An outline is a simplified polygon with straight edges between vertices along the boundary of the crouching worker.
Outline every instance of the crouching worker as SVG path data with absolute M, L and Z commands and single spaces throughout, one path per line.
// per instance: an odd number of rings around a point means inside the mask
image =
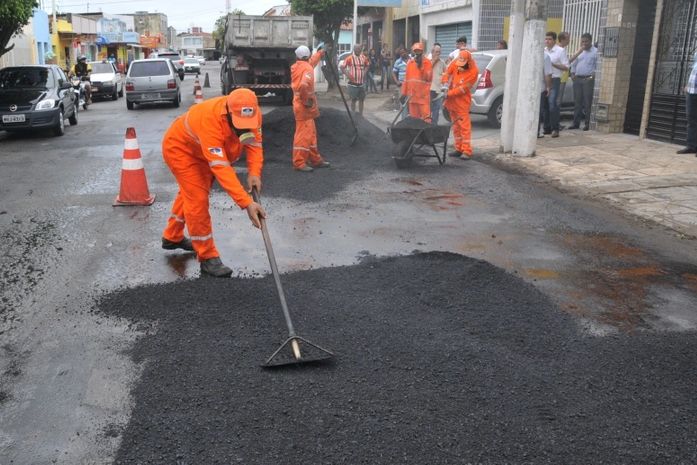
M 455 142 L 455 151 L 448 155 L 466 160 L 472 157 L 470 108 L 471 104 L 471 88 L 478 80 L 478 68 L 469 51 L 461 50 L 458 55 L 448 66 L 441 79 L 441 83 L 445 85 L 444 91 L 446 95 L 444 106 L 448 111 L 451 117 Z
M 411 47 L 415 57 L 408 61 L 406 69 L 405 81 L 402 87 L 402 95 L 409 97 L 408 108 L 410 117 L 421 119 L 429 123 L 432 123 L 430 104 L 430 88 L 433 75 L 431 61 L 423 56 L 423 44 L 416 43 Z
M 314 90 L 314 68 L 319 62 L 324 52 L 321 49 L 311 56 L 309 48 L 305 46 L 300 46 L 295 51 L 297 61 L 291 67 L 291 86 L 294 94 L 293 103 L 293 109 L 296 122 L 296 126 L 293 144 L 292 159 L 294 169 L 303 172 L 312 172 L 314 168 L 328 168 L 331 164 L 324 160 L 319 153 L 317 145 L 317 136 L 315 120 L 320 115 Z
M 236 89 L 228 95 L 211 99 L 191 107 L 189 111 L 175 120 L 165 134 L 162 147 L 164 160 L 172 172 L 179 186 L 179 191 L 174 201 L 170 217 L 162 238 L 162 248 L 192 250 L 196 252 L 200 265 L 201 273 L 217 277 L 229 277 L 233 271 L 221 262 L 220 255 L 213 240 L 211 218 L 209 212 L 209 191 L 215 179 L 239 207 L 246 210 L 250 220 L 255 227 L 260 228 L 260 218 L 267 217 L 261 206 L 255 202 L 241 184 L 232 165 L 245 150 L 248 168 L 247 187 L 250 192 L 254 187 L 261 190 L 261 176 L 263 157 L 261 129 L 262 119 L 256 95 L 248 89 Z M 190 239 L 184 237 L 185 225 L 190 235 Z

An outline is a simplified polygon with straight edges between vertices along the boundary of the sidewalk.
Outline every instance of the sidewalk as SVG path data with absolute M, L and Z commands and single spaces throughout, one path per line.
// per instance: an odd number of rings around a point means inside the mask
M 483 159 L 539 177 L 572 194 L 606 201 L 627 213 L 662 225 L 688 237 L 697 237 L 697 158 L 693 155 L 679 155 L 675 153 L 681 146 L 653 141 L 625 134 L 604 134 L 593 131 L 567 130 L 562 131 L 559 138 L 553 139 L 549 136 L 538 140 L 536 157 L 516 157 L 499 153 L 499 135 L 479 137 L 473 128 L 472 141 L 475 158 Z M 389 94 L 370 95 L 365 102 L 365 117 L 380 127 L 388 127 L 395 114 L 389 106 Z M 325 94 L 325 98 L 337 97 Z

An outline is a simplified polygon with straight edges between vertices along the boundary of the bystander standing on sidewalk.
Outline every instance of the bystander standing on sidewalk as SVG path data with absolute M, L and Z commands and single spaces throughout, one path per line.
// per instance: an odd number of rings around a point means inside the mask
M 369 52 L 368 57 L 369 64 L 367 76 L 367 87 L 366 91 L 369 92 L 378 93 L 377 87 L 375 83 L 375 75 L 378 69 L 379 63 L 379 58 L 377 55 L 375 50 L 371 48 Z
M 386 84 L 387 90 L 389 90 L 391 79 L 391 70 L 392 60 L 391 53 L 387 46 L 387 44 L 383 44 L 382 49 L 380 54 L 381 68 L 381 91 L 384 90 Z
M 563 71 L 561 75 L 560 82 L 560 86 L 559 91 L 557 95 L 557 107 L 561 108 L 563 97 L 567 83 L 569 78 L 570 71 L 567 67 L 567 70 Z M 559 47 L 563 48 L 568 60 L 568 54 L 567 47 L 570 41 L 569 34 L 568 32 L 560 32 L 558 36 L 558 43 Z M 560 129 L 564 129 L 563 128 L 560 124 Z M 567 66 L 570 62 L 570 59 L 567 64 Z
M 693 64 L 691 72 L 688 79 L 688 83 L 685 89 L 686 93 L 686 105 L 687 127 L 687 139 L 685 148 L 677 151 L 678 154 L 697 153 L 697 52 L 694 53 L 693 60 Z
M 552 31 L 546 32 L 545 41 L 546 48 L 545 53 L 549 54 L 552 65 L 552 87 L 548 97 L 549 105 L 548 117 L 545 121 L 545 126 L 544 130 L 545 134 L 551 133 L 552 137 L 554 138 L 559 136 L 560 108 L 557 102 L 557 98 L 560 88 L 562 73 L 568 69 L 568 59 L 563 48 L 556 44 L 557 34 Z
M 497 43 L 496 49 L 499 50 L 508 50 L 507 41 L 502 39 L 503 40 L 499 40 Z
M 544 53 L 544 61 L 542 79 L 542 90 L 540 98 L 540 107 L 538 127 L 538 138 L 543 138 L 544 136 L 542 129 L 545 119 L 545 115 L 548 115 L 549 108 L 548 95 L 552 86 L 552 69 L 551 60 L 548 54 Z
M 447 64 L 448 64 L 453 60 L 459 57 L 459 53 L 463 50 L 467 50 L 467 40 L 466 36 L 460 36 L 456 41 L 456 48 L 450 53 L 448 57 Z
M 595 74 L 597 67 L 597 61 L 598 55 L 597 50 L 592 44 L 592 37 L 590 33 L 583 33 L 581 40 L 581 48 L 570 58 L 571 66 L 571 77 L 573 81 L 574 101 L 574 114 L 573 125 L 568 129 L 579 129 L 582 116 L 584 120 L 583 131 L 589 130 L 591 108 L 594 90 Z
M 396 89 L 396 98 L 401 104 L 404 101 L 401 94 L 401 87 L 405 81 L 407 64 L 409 60 L 409 55 L 407 50 L 402 47 L 396 51 L 398 58 L 396 59 L 392 68 L 392 76 L 397 88 Z M 408 113 L 407 111 L 402 111 L 402 118 L 405 118 Z
M 352 112 L 356 112 L 356 102 L 358 102 L 358 113 L 362 115 L 366 93 L 365 82 L 369 64 L 367 58 L 362 53 L 363 48 L 361 44 L 356 44 L 353 49 L 353 53 L 347 57 L 341 67 L 341 71 L 345 74 L 348 80 L 347 85 L 348 93 L 351 100 L 351 108 Z
M 441 84 L 440 80 L 446 66 L 444 61 L 441 57 L 441 45 L 436 42 L 433 47 L 429 57 L 432 65 L 432 73 L 433 77 L 431 83 L 430 89 L 431 107 L 431 118 L 433 124 L 438 124 L 440 114 L 444 96 L 441 91 Z

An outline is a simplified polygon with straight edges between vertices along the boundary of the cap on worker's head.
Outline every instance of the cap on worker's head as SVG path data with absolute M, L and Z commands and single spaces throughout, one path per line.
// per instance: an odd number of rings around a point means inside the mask
M 295 51 L 296 57 L 299 59 L 306 58 L 310 57 L 311 54 L 309 49 L 307 46 L 301 45 Z
M 423 52 L 424 48 L 423 44 L 421 42 L 417 42 L 412 45 L 412 51 L 416 51 L 419 50 Z
M 469 61 L 472 57 L 470 52 L 466 50 L 461 50 L 463 51 L 460 51 L 457 58 L 458 64 L 463 65 L 464 65 L 469 62 Z
M 259 106 L 257 97 L 253 91 L 244 88 L 240 88 L 232 91 L 227 97 L 227 108 L 229 109 L 234 127 L 238 129 L 256 129 L 261 127 L 261 112 Z

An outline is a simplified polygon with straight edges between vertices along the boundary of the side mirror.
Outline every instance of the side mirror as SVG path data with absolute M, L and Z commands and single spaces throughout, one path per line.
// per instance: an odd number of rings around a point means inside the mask
M 62 90 L 64 90 L 72 88 L 72 86 L 70 82 L 67 82 L 63 80 L 60 80 L 59 84 L 59 88 Z
M 184 70 L 180 68 L 180 69 L 177 70 L 178 75 L 181 81 L 185 80 L 184 79 L 185 74 Z

